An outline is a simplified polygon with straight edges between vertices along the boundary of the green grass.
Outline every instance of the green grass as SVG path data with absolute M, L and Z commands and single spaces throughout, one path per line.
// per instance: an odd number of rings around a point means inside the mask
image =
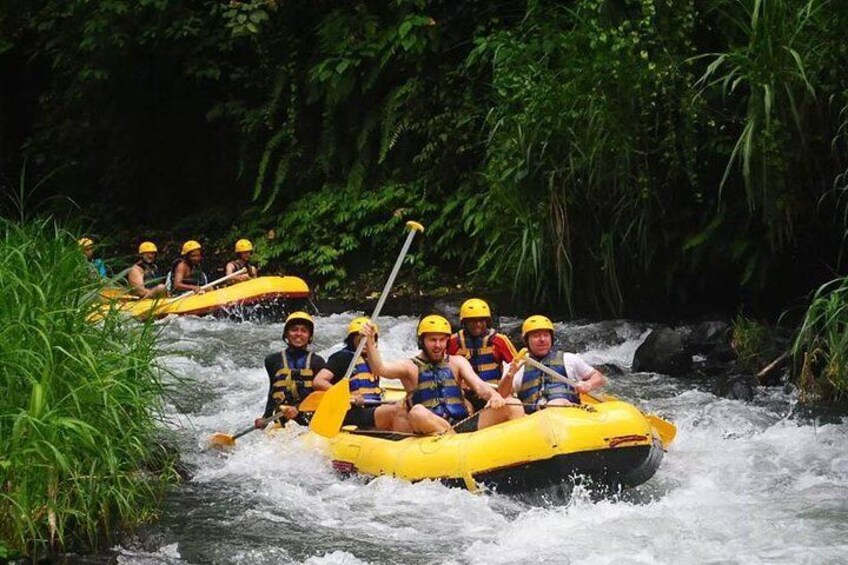
M 86 319 L 97 306 L 97 293 L 103 282 L 92 277 L 73 236 L 50 220 L 0 221 L 0 384 L 4 393 L 0 397 L 0 552 L 36 556 L 49 552 L 94 548 L 102 544 L 116 528 L 129 527 L 153 517 L 163 488 L 176 477 L 172 463 L 156 440 L 157 418 L 163 388 L 154 362 L 158 335 L 154 325 L 129 325 L 114 314 L 95 325 Z
M 816 292 L 795 338 L 792 351 L 797 366 L 801 367 L 798 382 L 803 398 L 834 402 L 848 396 L 848 277 L 836 279 L 820 287 Z
M 769 337 L 769 330 L 765 325 L 757 321 L 746 318 L 740 314 L 736 318 L 733 323 L 732 338 L 732 345 L 745 369 L 752 373 L 756 373 L 770 361 L 764 357 Z

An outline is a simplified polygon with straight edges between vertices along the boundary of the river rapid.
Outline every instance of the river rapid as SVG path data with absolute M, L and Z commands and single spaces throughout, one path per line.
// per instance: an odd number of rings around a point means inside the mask
M 676 422 L 678 435 L 655 477 L 638 488 L 602 500 L 578 488 L 569 498 L 522 500 L 495 494 L 479 495 L 429 482 L 410 484 L 390 478 L 371 480 L 337 478 L 326 460 L 294 438 L 303 431 L 291 423 L 286 433 L 272 438 L 256 432 L 243 437 L 230 455 L 205 450 L 205 441 L 213 431 L 234 432 L 250 424 L 263 411 L 268 380 L 262 364 L 265 355 L 281 347 L 282 324 L 236 323 L 208 318 L 179 318 L 165 322 L 166 354 L 163 361 L 179 380 L 167 405 L 169 427 L 186 463 L 193 467 L 193 477 L 169 492 L 160 519 L 112 550 L 107 560 L 130 564 L 271 563 L 348 564 L 379 563 L 571 563 L 575 564 L 670 563 L 848 563 L 848 422 L 838 418 L 827 423 L 800 416 L 793 396 L 780 389 L 761 389 L 752 403 L 718 398 L 689 381 L 629 370 L 633 354 L 651 326 L 627 321 L 556 325 L 559 340 L 581 344 L 577 351 L 590 363 L 619 366 L 608 390 Z M 388 359 L 415 354 L 415 318 L 400 316 L 381 319 L 381 348 Z M 325 357 L 340 347 L 351 314 L 318 316 L 315 347 Z

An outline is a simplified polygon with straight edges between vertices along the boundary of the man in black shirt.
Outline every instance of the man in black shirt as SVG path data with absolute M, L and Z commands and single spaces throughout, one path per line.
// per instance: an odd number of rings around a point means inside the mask
M 265 359 L 265 366 L 270 383 L 265 410 L 262 418 L 257 418 L 254 423 L 256 428 L 265 428 L 266 420 L 276 412 L 283 411 L 285 420 L 295 420 L 302 425 L 307 425 L 308 421 L 297 411 L 297 404 L 313 391 L 313 378 L 326 364 L 321 356 L 309 351 L 308 346 L 312 343 L 314 332 L 314 321 L 307 312 L 295 312 L 287 317 L 284 327 L 283 336 L 286 346 L 283 351 L 270 354 Z
M 349 385 L 354 405 L 346 414 L 343 425 L 354 425 L 361 428 L 407 432 L 412 431 L 407 419 L 405 410 L 401 404 L 376 404 L 382 401 L 382 390 L 379 385 L 379 376 L 372 373 L 366 358 L 359 356 L 350 377 Z M 370 320 L 365 317 L 358 317 L 350 322 L 344 348 L 330 356 L 325 367 L 315 375 L 314 384 L 315 390 L 327 390 L 344 376 L 362 336 L 358 331 Z

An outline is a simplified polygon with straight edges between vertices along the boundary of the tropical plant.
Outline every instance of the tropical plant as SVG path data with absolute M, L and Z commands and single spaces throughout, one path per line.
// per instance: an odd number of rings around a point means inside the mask
M 834 401 L 845 397 L 848 392 L 848 277 L 835 279 L 821 286 L 815 293 L 794 340 L 792 351 L 796 361 L 796 366 L 800 367 L 799 382 L 803 397 Z
M 0 550 L 36 557 L 49 550 L 76 549 L 101 545 L 117 527 L 129 527 L 154 517 L 162 490 L 175 479 L 172 460 L 158 441 L 158 416 L 163 389 L 159 371 L 154 364 L 158 331 L 153 324 L 128 326 L 115 312 L 96 325 L 88 317 L 100 306 L 97 296 L 104 283 L 92 273 L 73 236 L 50 220 L 0 221 L 0 373 L 3 394 L 0 400 L 0 529 Z

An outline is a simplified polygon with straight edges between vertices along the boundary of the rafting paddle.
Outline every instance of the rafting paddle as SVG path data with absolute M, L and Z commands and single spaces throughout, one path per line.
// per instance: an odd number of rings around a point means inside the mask
M 676 435 L 676 426 L 672 423 L 654 414 L 646 413 L 642 413 L 646 418 L 659 436 L 664 449 L 667 449 L 674 439 Z M 542 371 L 557 380 L 573 386 L 578 382 L 566 377 L 528 356 L 528 349 L 522 348 L 515 357 L 516 361 L 523 362 L 532 366 Z M 598 395 L 591 393 L 581 393 L 598 402 L 619 400 L 611 395 Z
M 199 290 L 204 291 L 236 277 L 246 272 L 247 268 L 246 267 L 220 278 L 201 286 Z M 164 301 L 163 304 L 169 304 L 194 295 L 199 291 L 192 290 L 178 296 L 170 298 Z
M 218 449 L 235 446 L 235 440 L 257 429 L 254 423 L 233 435 L 220 432 L 214 433 L 209 439 L 209 446 Z M 300 412 L 309 412 L 315 410 L 323 396 L 323 391 L 315 391 L 306 397 L 297 407 Z M 285 416 L 283 412 L 280 412 L 264 420 L 266 425 L 274 422 Z
M 299 411 L 304 412 L 313 412 L 318 409 L 326 391 L 316 391 L 311 393 L 298 408 Z M 375 406 L 393 404 L 398 404 L 402 400 L 364 400 L 361 405 L 364 406 Z M 359 404 L 351 397 L 350 404 L 351 406 Z
M 319 435 L 330 438 L 338 434 L 345 416 L 350 406 L 351 397 L 349 383 L 349 379 L 366 343 L 366 339 L 361 339 L 342 379 L 326 391 L 322 400 L 310 423 L 310 429 Z M 375 323 L 378 317 L 410 246 L 416 234 L 423 231 L 424 227 L 418 222 L 408 221 L 405 226 L 410 230 L 370 319 L 370 323 Z

